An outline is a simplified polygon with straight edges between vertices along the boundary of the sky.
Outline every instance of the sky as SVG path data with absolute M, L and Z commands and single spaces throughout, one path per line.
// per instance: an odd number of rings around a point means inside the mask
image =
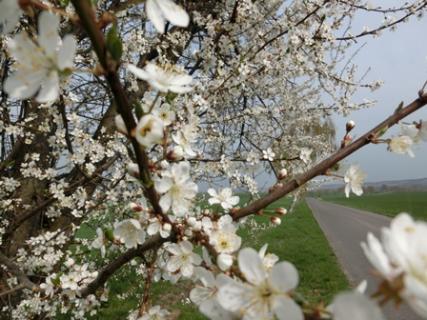
M 347 117 L 334 116 L 333 120 L 337 128 L 337 139 L 341 139 L 345 132 L 345 123 L 349 120 L 354 120 L 357 125 L 351 134 L 356 138 L 370 129 L 390 115 L 402 100 L 406 104 L 416 99 L 419 90 L 427 79 L 427 43 L 424 39 L 427 28 L 427 16 L 421 19 L 411 19 L 408 23 L 400 24 L 396 31 L 387 31 L 377 38 L 368 37 L 360 39 L 358 44 L 367 43 L 353 61 L 359 66 L 359 72 L 364 73 L 369 67 L 371 69 L 366 80 L 383 80 L 384 84 L 382 88 L 374 92 L 367 90 L 360 90 L 354 97 L 354 101 L 361 101 L 366 98 L 378 101 L 374 107 L 354 112 Z M 415 158 L 411 158 L 406 155 L 399 155 L 388 152 L 385 144 L 367 146 L 349 157 L 345 163 L 358 163 L 367 174 L 367 181 L 374 181 L 412 179 L 427 177 L 427 143 L 423 142 L 414 148 Z M 381 22 L 382 18 L 378 16 L 374 17 L 364 15 L 358 17 L 354 23 L 354 29 L 360 32 L 365 25 L 373 28 Z M 409 122 L 422 119 L 427 120 L 427 106 L 404 120 Z M 379 3 L 402 2 L 390 0 L 386 1 L 375 1 Z M 397 129 L 389 130 L 388 134 L 399 133 Z

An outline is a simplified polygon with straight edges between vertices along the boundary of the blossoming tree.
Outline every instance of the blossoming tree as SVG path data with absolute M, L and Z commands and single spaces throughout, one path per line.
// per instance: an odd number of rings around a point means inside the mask
M 62 313 L 81 320 L 97 313 L 108 296 L 108 281 L 124 264 L 133 266 L 144 284 L 139 308 L 129 313 L 131 319 L 170 319 L 169 312 L 151 304 L 150 285 L 153 281 L 193 280 L 190 298 L 209 319 L 384 319 L 378 304 L 358 291 L 339 294 L 329 307 L 305 305 L 295 299 L 294 290 L 298 285 L 298 271 L 290 262 L 281 261 L 264 246 L 259 253 L 245 246 L 237 231 L 246 218 L 286 195 L 299 190 L 316 176 L 337 176 L 345 182 L 345 194 L 361 195 L 365 174 L 354 164 L 340 177 L 334 170 L 341 160 L 369 143 L 385 143 L 390 151 L 413 156 L 411 145 L 427 139 L 427 121 L 404 125 L 399 135 L 388 138 L 386 130 L 427 103 L 427 96 L 422 87 L 413 103 L 399 106 L 391 116 L 355 141 L 349 136 L 356 124 L 349 122 L 340 148 L 334 147 L 334 131 L 327 119 L 333 112 L 345 113 L 367 105 L 352 103 L 351 96 L 359 87 L 377 88 L 381 83 L 362 83 L 351 61 L 342 63 L 350 46 L 359 38 L 374 36 L 426 11 L 427 1 L 416 0 L 394 8 L 380 8 L 355 0 L 301 0 L 285 1 L 225 0 L 221 1 L 169 0 L 50 0 L 0 0 L 1 68 L 0 235 L 0 281 L 1 317 L 17 319 L 55 318 Z M 370 234 L 362 248 L 386 284 L 385 297 L 405 300 L 420 315 L 427 319 L 427 226 L 402 213 L 383 232 L 382 242 Z M 349 27 L 354 15 L 368 13 L 386 17 L 375 29 L 356 32 Z M 267 170 L 274 178 L 266 195 L 259 192 L 256 175 Z M 77 236 L 81 225 L 97 223 L 96 238 L 89 241 Z M 280 207 L 270 219 L 276 225 L 288 209 Z M 236 190 L 253 195 L 247 204 L 239 200 Z M 199 183 L 210 185 L 203 199 L 198 199 Z M 87 250 L 99 250 L 100 262 L 88 255 Z

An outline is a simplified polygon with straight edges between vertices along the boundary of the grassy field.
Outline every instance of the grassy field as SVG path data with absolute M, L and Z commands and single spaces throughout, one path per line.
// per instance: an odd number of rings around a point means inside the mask
M 325 195 L 320 197 L 324 200 L 352 207 L 382 214 L 392 217 L 401 212 L 407 212 L 417 219 L 427 220 L 427 192 L 390 192 L 386 193 L 377 193 L 365 194 L 359 197 L 353 195 L 348 199 L 342 194 Z
M 277 254 L 281 260 L 287 260 L 295 264 L 300 274 L 300 283 L 298 292 L 304 295 L 310 302 L 330 301 L 331 297 L 337 292 L 348 288 L 348 282 L 338 265 L 337 261 L 317 223 L 312 216 L 306 204 L 302 201 L 293 213 L 285 216 L 280 226 L 267 229 L 261 227 L 254 230 L 242 229 L 240 233 L 244 240 L 242 247 L 249 246 L 259 249 L 265 243 L 269 243 L 268 251 Z M 104 307 L 96 319 L 122 319 L 126 317 L 129 310 L 135 309 L 138 303 L 134 293 L 141 292 L 143 285 L 136 274 L 125 268 L 109 282 L 111 300 Z M 161 305 L 175 312 L 179 319 L 206 319 L 190 304 L 185 302 L 191 289 L 191 283 L 184 282 L 174 285 L 169 283 L 163 282 L 152 285 L 153 299 L 152 303 Z M 278 206 L 288 206 L 289 201 L 283 200 L 265 211 L 266 213 Z M 267 223 L 268 217 L 256 217 L 257 221 Z M 84 236 L 89 236 L 87 229 Z

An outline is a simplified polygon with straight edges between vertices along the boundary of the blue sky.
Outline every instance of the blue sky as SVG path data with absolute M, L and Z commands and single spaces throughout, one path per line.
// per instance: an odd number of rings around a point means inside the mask
M 371 67 L 367 80 L 379 79 L 384 81 L 384 87 L 372 93 L 368 90 L 361 90 L 354 97 L 354 101 L 362 101 L 365 97 L 378 101 L 375 107 L 354 112 L 347 117 L 334 116 L 333 120 L 337 127 L 338 138 L 343 136 L 346 121 L 351 119 L 355 121 L 357 126 L 352 133 L 356 137 L 374 126 L 386 117 L 391 114 L 402 100 L 406 104 L 417 98 L 417 93 L 427 79 L 427 42 L 423 40 L 427 29 L 427 17 L 420 19 L 412 19 L 407 23 L 399 25 L 396 31 L 386 31 L 378 38 L 367 37 L 359 40 L 359 45 L 367 43 L 353 61 L 359 65 L 359 72 L 363 73 Z M 345 161 L 349 163 L 358 163 L 368 175 L 367 180 L 372 181 L 410 179 L 414 178 L 427 177 L 427 143 L 422 143 L 413 149 L 417 157 L 413 158 L 402 155 L 393 154 L 385 150 L 387 145 L 376 145 L 368 146 L 354 154 Z M 356 19 L 353 30 L 361 31 L 364 25 L 374 28 L 383 19 L 379 16 L 370 16 L 362 15 Z M 427 107 L 408 118 L 404 121 L 412 121 L 422 119 L 427 120 Z M 379 3 L 398 3 L 398 1 L 375 1 Z M 396 129 L 388 133 L 397 133 Z

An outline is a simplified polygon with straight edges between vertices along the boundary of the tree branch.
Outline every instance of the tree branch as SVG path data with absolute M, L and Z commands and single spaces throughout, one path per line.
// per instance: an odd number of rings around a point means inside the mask
M 102 269 L 99 273 L 96 279 L 91 282 L 88 286 L 81 291 L 81 296 L 85 297 L 91 294 L 95 293 L 98 288 L 104 285 L 111 275 L 112 275 L 124 265 L 132 260 L 136 257 L 140 257 L 143 256 L 144 252 L 153 249 L 158 248 L 162 244 L 168 241 L 172 241 L 176 240 L 174 234 L 172 234 L 167 238 L 163 238 L 158 234 L 147 240 L 141 245 L 135 248 L 129 250 L 111 262 Z
M 340 161 L 364 146 L 372 142 L 372 138 L 378 135 L 382 130 L 387 129 L 398 123 L 402 119 L 421 108 L 427 104 L 427 93 L 420 93 L 419 98 L 400 110 L 396 112 L 378 125 L 347 146 L 341 149 L 303 174 L 280 187 L 274 189 L 274 191 L 259 199 L 253 202 L 247 206 L 236 211 L 232 215 L 235 221 L 246 216 L 253 214 L 298 188 L 315 177 L 324 174 L 328 169 L 332 167 Z
M 0 251 L 0 264 L 4 265 L 12 274 L 16 276 L 21 285 L 33 291 L 37 291 L 39 290 L 38 286 L 31 281 L 27 276 L 20 268 L 19 266 L 12 261 L 6 256 L 2 253 Z
M 129 102 L 128 97 L 120 81 L 117 71 L 117 62 L 110 59 L 106 46 L 104 36 L 98 27 L 95 14 L 90 1 L 82 0 L 71 0 L 80 19 L 82 25 L 89 37 L 92 43 L 95 52 L 105 73 L 105 76 L 117 105 L 117 111 L 122 117 L 126 125 L 128 132 L 132 132 L 135 128 L 137 124 L 133 115 L 131 103 Z M 153 184 L 149 170 L 149 160 L 144 148 L 133 137 L 129 137 L 133 147 L 140 173 L 140 177 L 144 185 L 145 194 L 156 212 L 163 215 L 159 202 L 158 196 Z M 165 219 L 169 221 L 166 215 L 164 215 Z

